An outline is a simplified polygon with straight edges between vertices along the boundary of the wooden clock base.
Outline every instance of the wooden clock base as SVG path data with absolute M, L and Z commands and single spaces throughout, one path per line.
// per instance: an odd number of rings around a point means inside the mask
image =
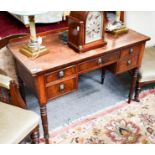
M 73 48 L 76 52 L 81 53 L 91 50 L 105 46 L 105 45 L 108 43 L 102 40 L 97 41 L 92 43 L 85 44 L 80 46 L 77 46 L 70 42 L 68 42 L 69 47 Z

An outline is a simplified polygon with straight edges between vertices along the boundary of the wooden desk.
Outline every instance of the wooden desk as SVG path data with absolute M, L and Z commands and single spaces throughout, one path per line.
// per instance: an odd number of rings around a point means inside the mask
M 74 91 L 78 89 L 78 76 L 81 74 L 100 68 L 105 67 L 112 71 L 113 73 L 117 74 L 125 72 L 132 70 L 133 72 L 131 84 L 131 89 L 130 89 L 128 102 L 130 102 L 132 98 L 135 86 L 138 71 L 141 64 L 145 45 L 145 42 L 150 38 L 146 36 L 129 29 L 129 32 L 120 36 L 116 37 L 110 34 L 106 34 L 105 38 L 107 42 L 107 46 L 98 49 L 79 54 L 74 51 L 66 45 L 62 44 L 59 39 L 57 32 L 53 33 L 54 31 L 43 34 L 43 41 L 46 46 L 49 50 L 49 53 L 36 59 L 28 58 L 19 52 L 20 47 L 27 42 L 27 40 L 21 39 L 12 40 L 8 46 L 16 61 L 16 66 L 20 84 L 20 88 L 23 93 L 23 82 L 35 93 L 38 98 L 40 107 L 42 121 L 44 132 L 44 136 L 48 144 L 48 124 L 46 107 L 47 101 Z

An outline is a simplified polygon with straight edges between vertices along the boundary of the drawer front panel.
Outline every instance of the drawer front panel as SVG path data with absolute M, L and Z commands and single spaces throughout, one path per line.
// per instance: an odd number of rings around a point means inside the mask
M 119 59 L 120 52 L 114 52 L 114 53 L 104 56 L 99 57 L 88 61 L 82 63 L 78 65 L 79 74 L 80 73 L 82 73 L 93 70 L 93 69 L 101 67 L 106 64 L 114 62 Z
M 120 56 L 120 52 L 118 51 L 113 53 L 102 57 L 103 61 L 103 65 L 105 63 L 113 62 L 118 60 Z
M 76 89 L 77 89 L 76 82 L 77 84 L 77 79 L 75 78 L 68 80 L 54 85 L 47 87 L 47 98 L 50 99 L 55 98 L 59 96 L 63 95 L 72 91 Z
M 72 67 L 68 67 L 61 70 L 58 70 L 58 71 L 47 74 L 46 75 L 46 83 L 49 83 L 54 81 L 63 79 L 67 77 L 72 76 L 76 74 L 76 66 L 70 66 Z
M 140 49 L 140 45 L 135 45 L 137 46 L 133 46 L 122 50 L 121 53 L 121 58 L 125 58 L 134 57 L 137 55 L 139 55 Z
M 138 56 L 134 56 L 136 57 L 133 57 L 120 61 L 118 65 L 117 72 L 121 73 L 120 72 L 128 71 L 128 70 L 133 68 L 136 67 L 138 60 Z

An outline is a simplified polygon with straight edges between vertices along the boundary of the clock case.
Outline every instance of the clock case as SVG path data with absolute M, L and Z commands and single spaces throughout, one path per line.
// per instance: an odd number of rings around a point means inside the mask
M 106 20 L 106 16 L 105 12 L 101 11 L 99 11 L 103 13 L 103 19 L 102 34 L 102 38 L 100 39 L 86 44 L 85 42 L 86 24 L 87 14 L 88 16 L 89 11 L 71 11 L 70 16 L 68 16 L 68 43 L 69 47 L 73 48 L 75 51 L 80 53 L 83 52 L 97 48 L 104 46 L 106 43 L 104 39 L 105 28 Z

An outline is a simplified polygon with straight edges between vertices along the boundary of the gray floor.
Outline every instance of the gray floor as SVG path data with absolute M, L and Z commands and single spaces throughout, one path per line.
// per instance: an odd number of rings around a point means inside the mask
M 125 99 L 127 99 L 130 85 L 130 78 L 131 78 L 128 73 L 123 74 L 115 76 L 107 71 L 104 85 L 100 85 L 100 72 L 101 71 L 97 70 L 80 76 L 79 81 L 79 86 L 78 91 L 69 94 L 49 102 L 47 105 L 48 114 L 49 126 L 49 132 L 53 129 L 63 125 L 81 117 L 86 116 L 95 112 L 103 109 L 107 107 L 115 104 Z M 28 107 L 34 111 L 38 113 L 40 113 L 38 103 L 36 98 L 28 90 L 26 91 Z M 41 127 L 41 134 L 42 132 L 42 125 Z

